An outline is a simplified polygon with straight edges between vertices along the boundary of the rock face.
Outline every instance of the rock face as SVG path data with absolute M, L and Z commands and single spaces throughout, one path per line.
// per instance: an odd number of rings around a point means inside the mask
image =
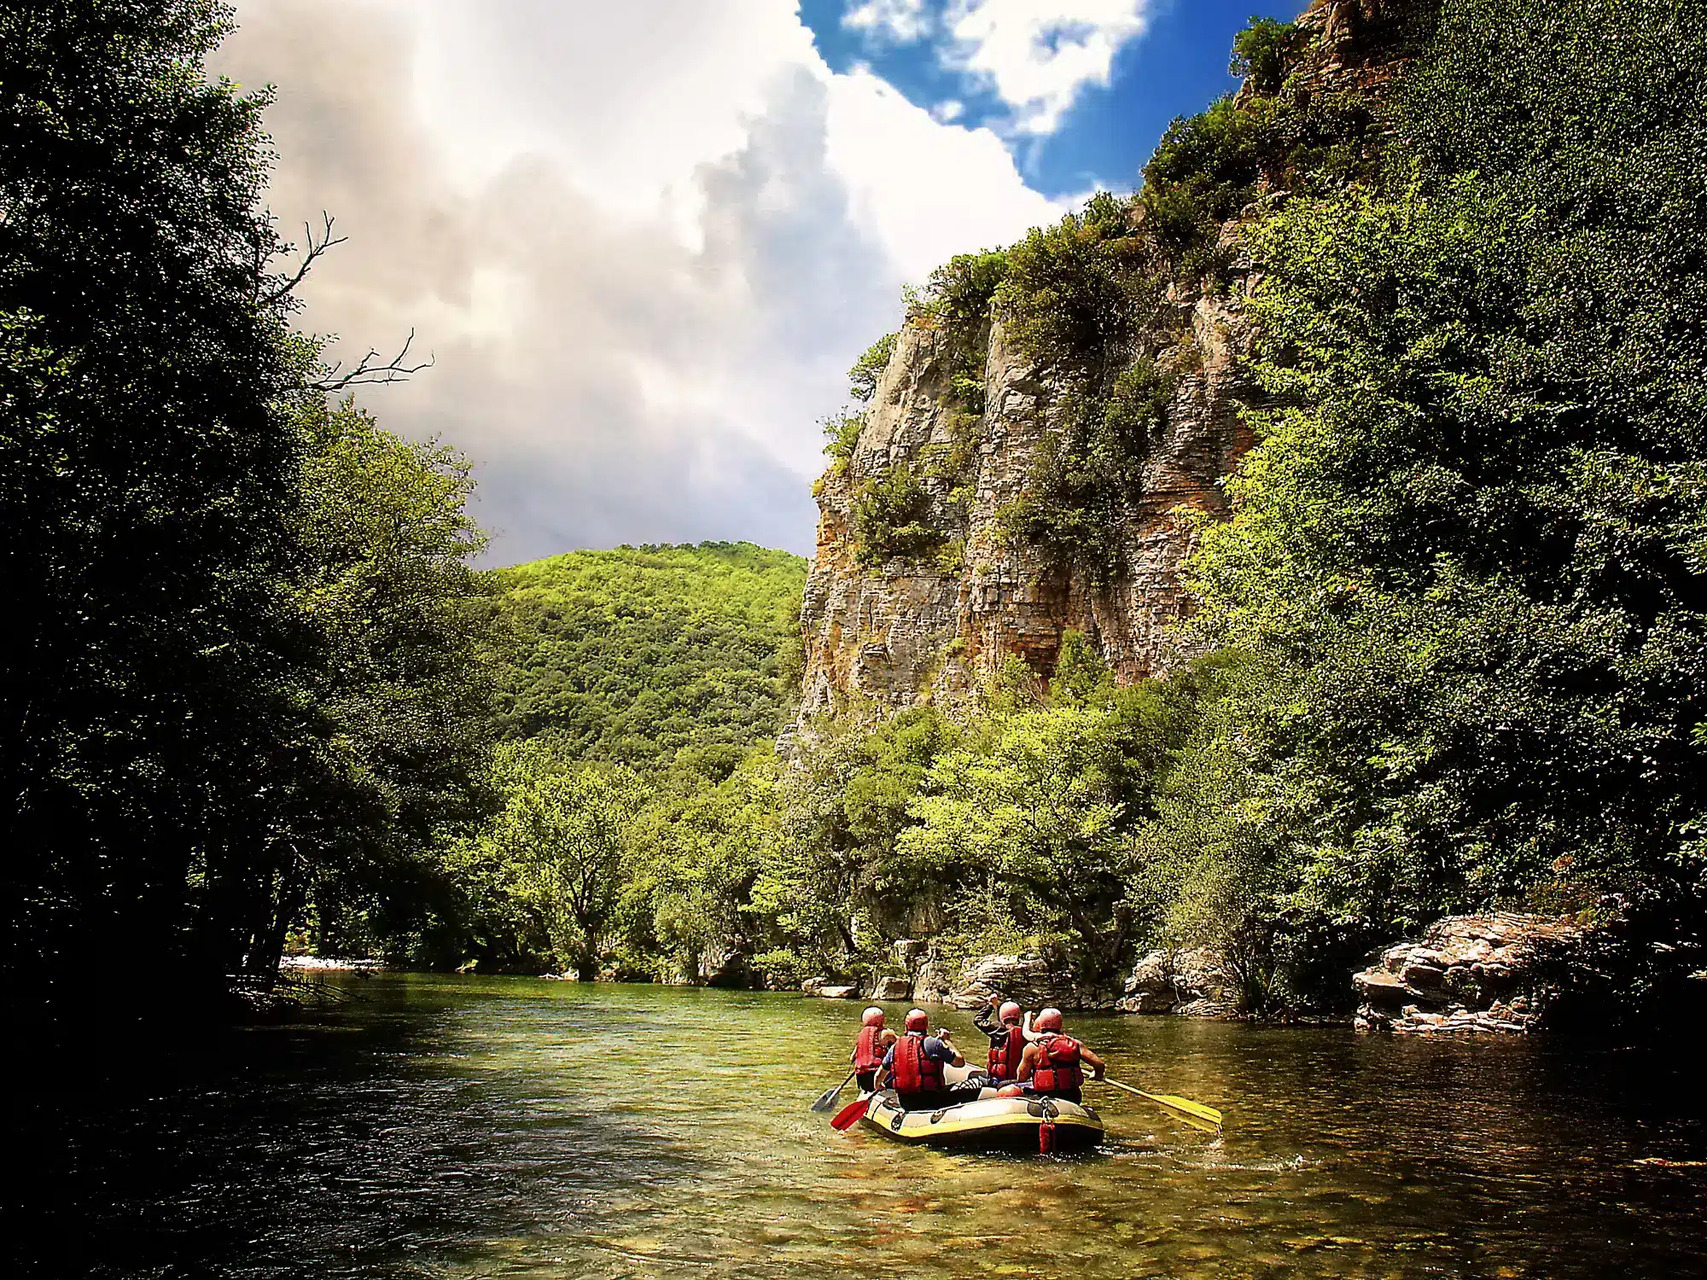
M 1216 954 L 1205 949 L 1154 950 L 1140 957 L 1125 985 L 1125 992 L 1115 1006 L 1122 1011 L 1143 1014 L 1170 1014 L 1199 1017 L 1229 1017 L 1238 1011 L 1239 983 Z
M 1050 1004 L 1064 1010 L 1102 1010 L 1115 1008 L 1117 992 L 1111 989 L 1099 989 L 1081 984 L 1060 960 L 1029 952 L 1021 955 L 990 955 L 970 961 L 963 968 L 959 978 L 946 993 L 946 1002 L 966 1011 L 985 1007 L 993 994 L 1034 1011 Z
M 1416 1034 L 1526 1033 L 1540 1024 L 1555 993 L 1537 974 L 1538 961 L 1574 947 L 1582 940 L 1583 931 L 1572 923 L 1539 916 L 1500 912 L 1487 915 L 1448 917 L 1429 927 L 1421 941 L 1400 943 L 1383 952 L 1378 963 L 1352 977 L 1361 1004 L 1355 1019 L 1358 1030 Z
M 910 998 L 914 984 L 905 978 L 897 976 L 888 976 L 877 980 L 870 991 L 870 998 L 880 1001 L 902 1001 Z
M 925 478 L 933 523 L 963 548 L 964 565 L 945 566 L 934 559 L 893 558 L 876 567 L 858 564 L 854 489 L 903 465 L 922 471 L 930 452 L 952 448 L 956 430 L 944 334 L 911 324 L 902 330 L 851 458 L 821 479 L 819 539 L 802 606 L 806 661 L 802 718 L 854 708 L 888 712 L 926 701 L 954 701 L 1016 654 L 1044 677 L 1052 672 L 1063 634 L 1069 627 L 1087 635 L 1122 682 L 1163 671 L 1176 656 L 1166 628 L 1186 611 L 1178 570 L 1193 542 L 1179 508 L 1221 512 L 1226 504 L 1219 483 L 1252 440 L 1234 410 L 1235 363 L 1248 339 L 1234 300 L 1198 298 L 1186 305 L 1202 368 L 1181 378 L 1168 411 L 1166 429 L 1133 481 L 1124 541 L 1124 574 L 1115 582 L 1097 586 L 1086 567 L 1062 563 L 1042 548 L 1003 538 L 998 513 L 1020 497 L 1046 435 L 1054 428 L 1048 379 L 1012 347 L 1000 324 L 993 325 L 985 367 L 986 407 L 973 432 L 975 462 L 963 511 L 949 501 L 949 482 Z
M 1220 288 L 1170 282 L 1161 311 L 1137 344 L 1176 380 L 1140 460 L 1135 458 L 1110 531 L 1120 553 L 1112 564 L 1088 565 L 1004 527 L 1002 515 L 1026 490 L 1040 453 L 1061 437 L 1071 392 L 1053 370 L 1030 361 L 998 320 L 983 347 L 982 408 L 973 415 L 955 393 L 953 339 L 929 321 L 911 320 L 900 331 L 850 455 L 830 468 L 815 488 L 820 508 L 816 553 L 802 602 L 805 663 L 800 727 L 817 715 L 850 713 L 867 718 L 926 702 L 952 705 L 1016 656 L 1042 678 L 1051 677 L 1066 630 L 1084 633 L 1120 683 L 1164 672 L 1183 658 L 1170 627 L 1192 607 L 1182 591 L 1180 569 L 1194 542 L 1194 513 L 1221 514 L 1227 507 L 1222 483 L 1254 440 L 1237 403 L 1247 388 L 1240 370 L 1254 336 L 1244 306 L 1253 266 L 1240 249 L 1243 214 L 1223 227 L 1220 246 L 1228 270 Z M 1306 99 L 1335 93 L 1378 94 L 1404 61 L 1396 31 L 1431 0 L 1316 0 L 1300 18 L 1289 83 Z M 928 506 L 917 518 L 942 538 L 932 548 L 875 562 L 859 548 L 859 492 L 903 468 L 916 478 Z M 941 458 L 960 458 L 953 475 L 942 474 Z

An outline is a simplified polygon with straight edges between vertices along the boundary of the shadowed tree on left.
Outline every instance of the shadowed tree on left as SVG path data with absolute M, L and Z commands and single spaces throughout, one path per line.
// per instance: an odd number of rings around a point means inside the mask
M 314 884 L 355 886 L 363 858 L 405 858 L 458 810 L 483 759 L 479 611 L 465 608 L 484 588 L 465 560 L 481 543 L 462 509 L 469 482 L 456 456 L 389 438 L 350 409 L 328 410 L 318 344 L 290 327 L 296 270 L 262 202 L 271 155 L 260 121 L 267 98 L 206 77 L 202 62 L 230 26 L 230 8 L 203 0 L 101 0 L 0 9 L 0 585 L 13 618 L 0 700 L 0 779 L 6 852 L 0 913 L 0 998 L 28 1022 L 52 1025 L 114 966 L 144 964 L 176 980 L 179 993 L 216 993 L 233 971 L 270 968 L 286 925 Z

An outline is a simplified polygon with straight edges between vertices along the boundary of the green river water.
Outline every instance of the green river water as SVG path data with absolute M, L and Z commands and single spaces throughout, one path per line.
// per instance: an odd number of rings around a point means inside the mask
M 860 1006 L 786 995 L 469 977 L 340 977 L 350 1001 L 296 1025 L 248 1029 L 132 1062 L 118 1045 L 106 1075 L 19 1098 L 12 1167 L 26 1176 L 2 1194 L 12 1274 L 274 1277 L 840 1276 L 852 1275 L 1555 1277 L 1707 1275 L 1707 1131 L 1694 1055 L 1526 1042 L 1418 1042 L 1356 1036 L 1345 1028 L 1272 1029 L 1161 1018 L 1081 1017 L 1069 1024 L 1110 1061 L 1112 1076 L 1223 1107 L 1228 1128 L 1215 1139 L 1106 1088 L 1092 1093 L 1112 1132 L 1106 1151 L 1083 1157 L 988 1157 L 899 1147 L 863 1130 L 837 1135 L 808 1104 L 843 1074 Z M 966 1049 L 982 1046 L 965 1015 L 941 1012 Z

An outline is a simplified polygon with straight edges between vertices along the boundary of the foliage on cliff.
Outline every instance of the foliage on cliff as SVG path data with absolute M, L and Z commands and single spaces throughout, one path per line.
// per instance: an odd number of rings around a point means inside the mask
M 577 758 L 623 762 L 640 769 L 667 766 L 680 755 L 683 766 L 725 775 L 751 743 L 778 734 L 800 679 L 798 610 L 805 579 L 804 559 L 740 542 L 574 552 L 498 571 L 503 613 L 513 640 L 499 675 L 498 723 L 504 737 L 544 739 Z
M 1376 93 L 1323 76 L 1324 63 L 1365 53 L 1390 62 L 1407 54 L 1428 31 L 1427 6 L 1401 6 L 1363 33 L 1364 48 L 1322 48 L 1316 29 L 1258 19 L 1238 37 L 1231 69 L 1247 78 L 1243 90 L 1169 126 L 1133 195 L 1098 194 L 1055 226 L 1038 228 L 1007 249 L 957 256 L 908 297 L 907 324 L 941 330 L 949 337 L 952 396 L 958 408 L 975 416 L 984 410 L 982 380 L 992 317 L 1000 318 L 1013 345 L 1041 369 L 1053 424 L 1023 493 L 1000 514 L 1002 537 L 1047 549 L 1102 578 L 1117 577 L 1146 459 L 1164 429 L 1167 406 L 1180 377 L 1194 368 L 1195 346 L 1179 302 L 1198 291 L 1228 288 L 1238 226 L 1262 218 L 1276 193 L 1336 191 L 1369 178 L 1380 164 L 1383 104 Z M 952 501 L 934 503 L 921 492 L 903 521 L 889 521 L 868 501 L 856 528 L 861 564 L 876 566 L 894 555 L 922 560 L 963 529 Z M 857 384 L 869 395 L 880 343 L 855 368 Z M 850 422 L 832 449 L 838 460 L 852 455 L 857 431 Z M 887 475 L 866 480 L 860 497 L 889 480 Z

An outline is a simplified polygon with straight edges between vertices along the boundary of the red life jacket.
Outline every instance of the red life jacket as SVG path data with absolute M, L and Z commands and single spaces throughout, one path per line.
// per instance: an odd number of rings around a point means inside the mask
M 945 1086 L 942 1064 L 927 1057 L 924 1052 L 925 1036 L 910 1032 L 897 1041 L 893 1047 L 894 1058 L 889 1084 L 900 1093 L 914 1093 L 940 1090 Z
M 1082 1087 L 1084 1078 L 1081 1066 L 1081 1047 L 1078 1041 L 1066 1035 L 1054 1035 L 1038 1042 L 1039 1056 L 1031 1081 L 1034 1091 L 1040 1093 L 1052 1093 Z
M 1016 1076 L 1026 1043 L 1023 1030 L 1020 1026 L 1007 1026 L 998 1036 L 992 1038 L 987 1062 L 989 1075 L 999 1081 L 1013 1080 Z
M 856 1071 L 862 1073 L 875 1071 L 881 1064 L 886 1052 L 880 1042 L 885 1030 L 879 1026 L 867 1026 L 862 1028 L 857 1039 L 852 1061 Z

